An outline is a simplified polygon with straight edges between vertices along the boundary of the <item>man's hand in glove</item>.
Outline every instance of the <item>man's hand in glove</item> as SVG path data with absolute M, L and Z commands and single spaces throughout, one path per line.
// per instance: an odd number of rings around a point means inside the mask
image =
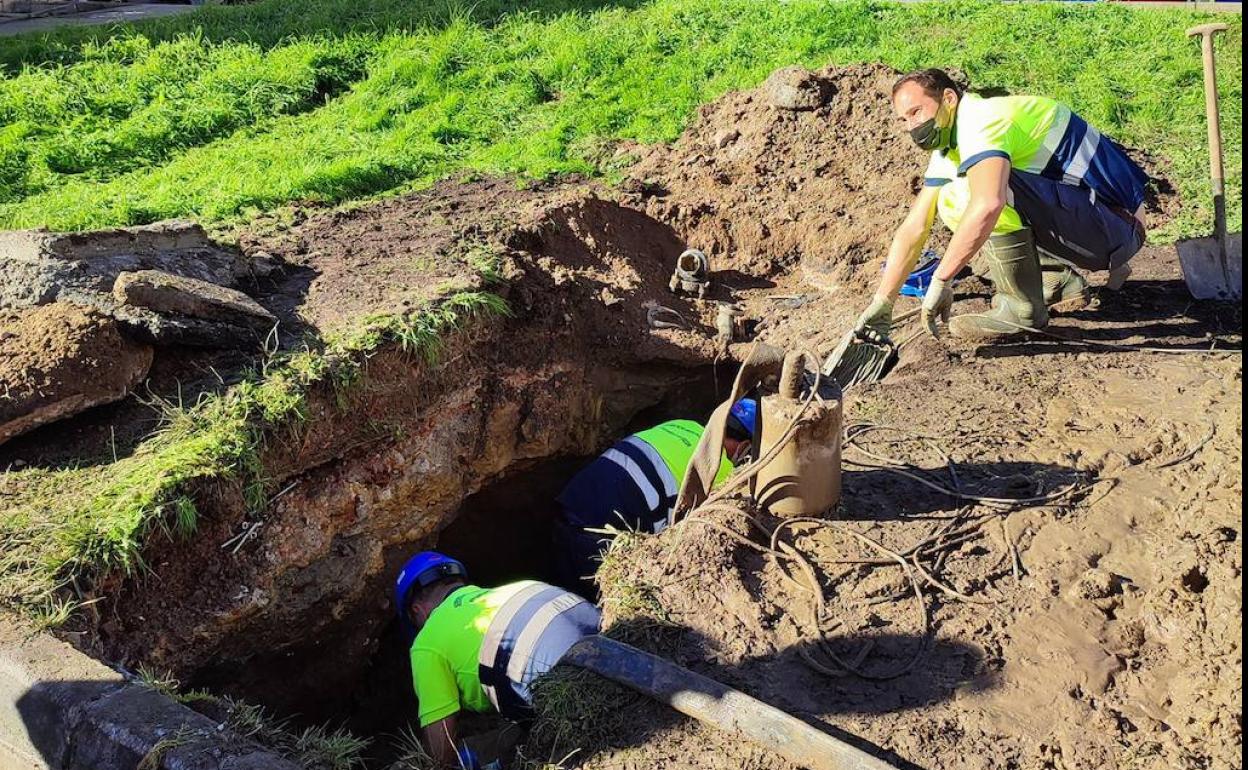
M 933 277 L 922 302 L 921 317 L 922 324 L 933 337 L 938 337 L 937 320 L 947 323 L 950 318 L 953 299 L 952 289 L 946 281 L 937 277 Z
M 893 301 L 881 297 L 877 295 L 865 311 L 860 316 L 855 327 L 855 331 L 865 338 L 875 341 L 885 341 L 889 339 L 892 328 Z

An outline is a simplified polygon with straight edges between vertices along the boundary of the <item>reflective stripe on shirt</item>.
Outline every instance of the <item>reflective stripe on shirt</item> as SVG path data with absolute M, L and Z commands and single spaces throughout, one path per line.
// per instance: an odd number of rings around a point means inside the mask
M 642 492 L 648 507 L 652 510 L 657 509 L 661 501 L 659 492 L 646 476 L 643 471 L 634 460 L 615 448 L 612 448 L 603 453 L 602 458 L 618 465 L 628 474 L 634 483 Z

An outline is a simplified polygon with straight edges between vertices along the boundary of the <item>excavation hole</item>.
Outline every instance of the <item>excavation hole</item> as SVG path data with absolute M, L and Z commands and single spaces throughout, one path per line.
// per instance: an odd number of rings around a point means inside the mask
M 704 420 L 728 393 L 737 367 L 728 365 L 672 370 L 671 379 L 653 404 L 638 411 L 627 425 L 615 435 L 605 437 L 595 452 L 587 455 L 554 457 L 518 464 L 466 497 L 436 541 L 394 546 L 386 560 L 398 562 L 417 549 L 433 547 L 465 562 L 472 583 L 489 587 L 521 579 L 551 580 L 553 529 L 557 511 L 556 498 L 567 482 L 599 452 L 615 440 L 673 418 Z M 359 673 L 344 686 L 341 678 L 335 683 L 313 681 L 316 672 L 326 670 L 325 650 L 336 648 L 333 644 L 312 643 L 291 651 L 288 656 L 251 663 L 255 675 L 271 686 L 239 685 L 253 675 L 246 664 L 202 673 L 196 684 L 218 692 L 239 692 L 262 706 L 271 704 L 280 717 L 291 717 L 300 725 L 328 724 L 345 726 L 358 735 L 374 739 L 367 767 L 384 767 L 394 759 L 391 736 L 418 723 L 406 642 L 393 619 L 388 601 L 347 609 L 348 616 L 363 618 L 386 612 L 380 636 L 360 654 L 368 657 L 365 665 L 348 664 Z M 287 676 L 294 679 L 285 693 L 278 691 Z

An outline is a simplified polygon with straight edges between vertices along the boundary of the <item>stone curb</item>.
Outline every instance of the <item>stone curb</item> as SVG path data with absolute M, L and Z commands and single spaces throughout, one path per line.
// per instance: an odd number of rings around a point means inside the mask
M 32 633 L 5 620 L 0 629 L 0 770 L 133 770 L 145 761 L 144 770 L 299 770 L 299 766 L 226 729 L 221 725 L 146 686 L 129 683 L 118 673 L 46 633 Z

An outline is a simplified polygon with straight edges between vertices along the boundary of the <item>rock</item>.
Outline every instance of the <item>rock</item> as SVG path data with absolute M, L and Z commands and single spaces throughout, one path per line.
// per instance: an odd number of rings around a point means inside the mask
M 830 99 L 834 90 L 831 84 L 814 73 L 800 66 L 790 66 L 778 70 L 772 73 L 762 86 L 762 92 L 769 103 L 779 109 L 796 111 L 813 110 L 825 105 Z
M 740 138 L 740 132 L 733 129 L 718 132 L 712 141 L 716 149 L 724 149 Z
M 285 268 L 285 264 L 281 261 L 267 252 L 258 251 L 248 255 L 249 262 L 248 267 L 251 276 L 256 279 L 267 279 L 272 278 L 282 272 Z
M 0 232 L 0 309 L 46 304 L 60 300 L 110 310 L 107 299 L 117 275 L 126 271 L 157 270 L 224 286 L 232 286 L 251 272 L 248 260 L 239 253 L 214 244 L 200 226 L 190 222 L 170 221 L 140 227 L 78 233 L 53 233 L 41 230 Z
M 123 272 L 118 275 L 112 287 L 113 298 L 119 303 L 144 308 L 163 314 L 171 314 L 200 319 L 222 321 L 242 326 L 253 326 L 260 330 L 271 328 L 277 320 L 273 314 L 242 292 L 202 280 L 181 276 L 158 270 L 143 270 L 132 272 Z
M 153 349 L 124 337 L 116 321 L 92 309 L 66 303 L 55 303 L 0 314 L 0 443 L 44 424 L 70 416 L 89 408 L 121 399 L 146 377 L 152 361 Z
M 273 277 L 284 265 L 264 253 L 250 259 L 238 252 L 213 243 L 201 227 L 191 222 L 171 221 L 141 227 L 66 234 L 37 230 L 0 232 L 0 310 L 17 309 L 63 301 L 95 309 L 117 320 L 125 333 L 149 344 L 218 347 L 257 346 L 276 321 L 265 309 L 232 288 L 244 279 Z M 191 294 L 211 296 L 211 301 L 193 303 L 196 310 L 188 314 L 156 310 L 163 300 L 152 299 L 155 289 L 135 287 L 135 301 L 113 291 L 120 274 L 150 271 L 196 282 Z M 218 295 L 205 286 L 227 287 Z M 171 293 L 163 288 L 158 293 L 165 298 Z M 186 308 L 185 301 L 173 305 Z

